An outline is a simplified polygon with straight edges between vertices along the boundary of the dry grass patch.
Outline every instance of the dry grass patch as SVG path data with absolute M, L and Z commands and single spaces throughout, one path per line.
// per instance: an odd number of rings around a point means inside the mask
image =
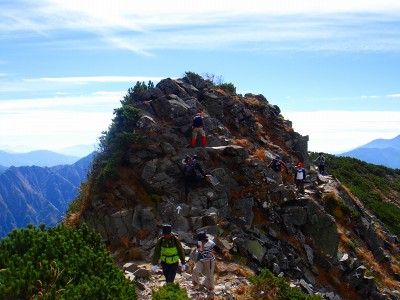
M 263 161 L 265 161 L 266 157 L 265 151 L 263 149 L 259 149 L 259 148 L 255 150 L 253 156 L 253 157 Z
M 242 147 L 248 149 L 251 147 L 251 143 L 246 139 L 238 139 L 234 141 L 234 144 Z

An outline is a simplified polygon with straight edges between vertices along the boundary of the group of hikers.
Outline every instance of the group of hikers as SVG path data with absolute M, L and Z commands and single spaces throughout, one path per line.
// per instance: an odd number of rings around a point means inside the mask
M 187 203 L 188 199 L 189 189 L 197 184 L 198 180 L 196 173 L 197 170 L 204 178 L 207 176 L 200 166 L 197 162 L 198 155 L 191 157 L 189 155 L 183 160 L 185 179 L 185 200 Z M 196 147 L 197 143 L 197 136 L 201 135 L 201 146 L 206 147 L 206 136 L 204 128 L 204 113 L 200 111 L 193 117 L 192 124 L 192 128 L 191 147 Z M 302 163 L 299 162 L 294 173 L 294 182 L 299 193 L 304 194 L 304 185 L 306 178 L 306 173 Z M 284 168 L 288 174 L 289 170 L 287 166 L 278 155 L 268 166 L 268 168 L 272 168 L 274 171 L 279 172 Z M 318 156 L 314 162 L 318 162 L 318 167 L 320 175 L 325 175 L 325 159 L 322 152 Z
M 158 272 L 158 263 L 161 262 L 162 270 L 164 276 L 167 284 L 174 282 L 179 266 L 179 261 L 180 261 L 182 271 L 185 271 L 187 267 L 183 247 L 177 235 L 172 232 L 172 226 L 168 224 L 163 226 L 162 231 L 162 235 L 158 240 L 156 244 L 152 261 L 153 266 L 156 273 Z M 195 252 L 195 265 L 192 271 L 192 278 L 193 288 L 196 290 L 206 290 L 209 292 L 213 292 L 214 288 L 214 276 L 215 260 L 214 251 L 221 251 L 219 247 L 209 238 L 205 232 L 199 232 L 197 235 L 197 244 Z M 204 280 L 200 283 L 200 274 L 204 273 Z
M 162 270 L 167 284 L 173 282 L 178 270 L 180 260 L 182 272 L 186 270 L 185 254 L 179 239 L 172 231 L 171 225 L 164 225 L 162 229 L 162 236 L 158 239 L 153 256 L 152 262 L 154 266 L 154 271 L 158 273 L 158 263 L 161 261 Z M 192 271 L 192 281 L 194 289 L 198 290 L 203 288 L 211 292 L 214 288 L 214 259 L 215 261 L 214 251 L 220 251 L 219 247 L 203 232 L 197 233 L 197 241 L 195 265 Z M 188 155 L 182 160 L 185 180 L 185 200 L 187 203 L 190 188 L 192 188 L 198 183 L 197 170 L 205 179 L 208 174 L 204 172 L 199 163 L 197 163 L 198 156 L 196 154 L 192 156 Z M 204 129 L 203 115 L 200 111 L 193 119 L 191 147 L 196 147 L 197 134 L 201 134 L 201 143 L 202 147 L 206 147 L 206 137 Z M 298 162 L 294 172 L 294 181 L 298 193 L 304 195 L 304 184 L 306 180 L 306 172 L 301 162 Z M 284 170 L 289 174 L 289 169 L 285 162 L 277 155 L 267 167 L 272 169 L 276 172 L 280 172 Z M 325 159 L 322 152 L 318 156 L 314 162 L 318 164 L 318 170 L 321 175 L 325 175 Z M 204 280 L 200 284 L 200 274 L 204 273 Z

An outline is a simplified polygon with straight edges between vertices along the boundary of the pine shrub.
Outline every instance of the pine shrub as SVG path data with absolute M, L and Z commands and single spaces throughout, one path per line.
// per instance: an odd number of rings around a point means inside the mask
M 179 285 L 178 283 L 174 283 L 164 286 L 160 287 L 159 290 L 155 291 L 153 289 L 152 294 L 152 300 L 185 300 L 190 299 L 187 294 L 186 290 L 182 290 Z
M 88 231 L 87 226 L 83 225 L 81 229 L 60 225 L 46 230 L 45 225 L 41 224 L 38 228 L 32 225 L 25 228 L 13 230 L 9 235 L 1 240 L 0 245 L 0 299 L 117 299 L 137 299 L 134 286 L 113 263 L 112 259 L 105 247 L 101 242 L 99 234 Z
M 282 278 L 274 276 L 272 272 L 267 269 L 263 269 L 258 275 L 248 278 L 253 285 L 249 288 L 251 289 L 245 295 L 240 297 L 239 299 L 266 299 L 271 300 L 275 299 L 298 300 L 320 300 L 324 299 L 320 296 L 312 296 L 305 294 L 298 288 L 291 288 L 287 282 Z

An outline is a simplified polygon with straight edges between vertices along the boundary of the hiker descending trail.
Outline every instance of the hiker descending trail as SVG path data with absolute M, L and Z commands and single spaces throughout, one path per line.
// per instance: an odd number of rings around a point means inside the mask
M 182 270 L 186 270 L 185 258 L 183 249 L 181 243 L 177 237 L 172 233 L 172 229 L 171 225 L 164 225 L 162 231 L 163 236 L 158 239 L 155 249 L 152 262 L 153 262 L 154 270 L 156 274 L 158 271 L 158 263 L 160 259 L 163 273 L 167 284 L 174 282 L 175 277 L 178 270 L 179 260 L 181 261 Z
M 325 157 L 324 157 L 322 152 L 320 152 L 318 157 L 313 161 L 318 163 L 319 174 L 320 173 L 321 175 L 325 175 Z
M 197 260 L 194 268 L 192 272 L 192 279 L 195 290 L 200 290 L 203 286 L 211 293 L 213 293 L 214 287 L 214 277 L 215 261 L 215 257 L 213 251 L 220 250 L 218 246 L 211 240 L 209 240 L 207 236 L 204 232 L 200 232 L 197 236 L 198 243 L 196 251 L 197 255 L 196 260 Z M 203 282 L 200 285 L 200 274 L 203 273 L 205 277 Z
M 305 190 L 304 189 L 304 185 L 306 177 L 306 173 L 302 163 L 300 161 L 297 166 L 297 168 L 295 172 L 294 179 L 296 185 L 297 191 L 298 192 L 303 195 L 304 195 Z

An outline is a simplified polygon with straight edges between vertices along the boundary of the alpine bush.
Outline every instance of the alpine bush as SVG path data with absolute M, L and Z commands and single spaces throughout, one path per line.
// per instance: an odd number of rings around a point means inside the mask
M 157 291 L 153 290 L 152 293 L 152 300 L 186 300 L 190 299 L 187 294 L 186 290 L 182 290 L 179 285 L 178 283 L 173 283 L 165 286 L 160 287 Z
M 38 228 L 32 225 L 25 228 L 13 230 L 9 235 L 1 240 L 0 245 L 0 299 L 137 299 L 134 286 L 114 264 L 111 257 L 102 243 L 98 234 L 90 231 L 85 225 L 78 229 L 61 224 L 47 230 L 43 223 Z
M 267 269 L 263 269 L 257 276 L 250 277 L 249 280 L 252 284 L 250 291 L 245 295 L 247 299 L 274 299 L 297 300 L 321 300 L 324 299 L 320 296 L 312 296 L 305 294 L 298 288 L 291 288 L 287 282 L 282 278 L 274 276 L 272 272 Z M 239 299 L 244 299 L 244 297 L 240 297 Z

